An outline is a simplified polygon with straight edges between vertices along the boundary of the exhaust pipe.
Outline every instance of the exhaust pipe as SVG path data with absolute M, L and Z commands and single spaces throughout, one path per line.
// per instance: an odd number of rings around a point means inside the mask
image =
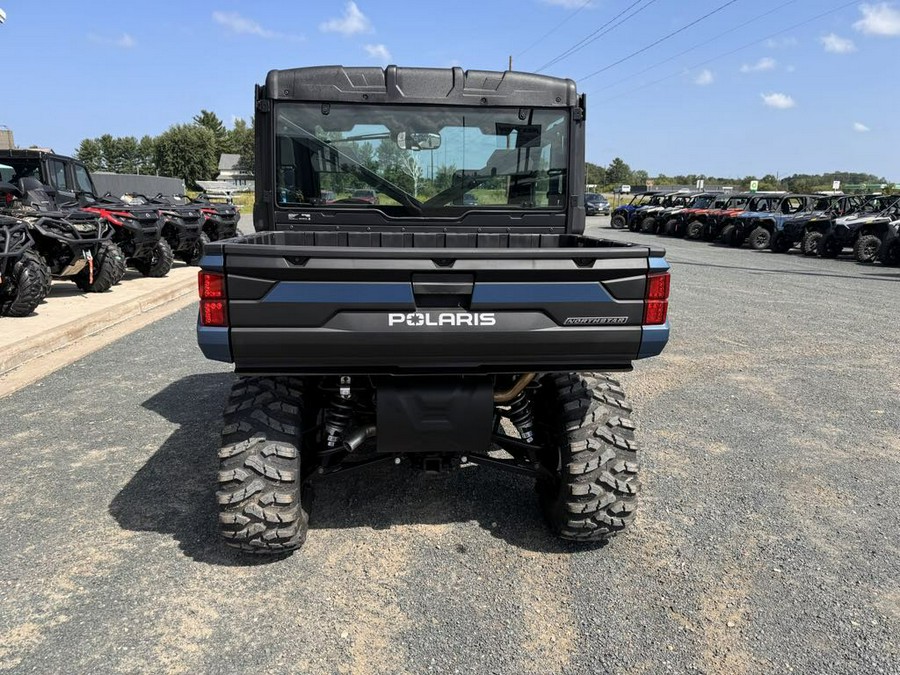
M 356 450 L 367 440 L 375 436 L 377 432 L 376 426 L 370 425 L 352 431 L 347 435 L 343 443 L 344 450 L 349 453 Z

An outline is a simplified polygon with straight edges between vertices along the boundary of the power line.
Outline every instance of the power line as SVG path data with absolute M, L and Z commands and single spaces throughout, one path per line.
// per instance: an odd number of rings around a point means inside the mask
M 806 25 L 826 16 L 855 5 L 858 4 L 858 0 L 851 0 L 851 1 L 816 15 L 808 19 L 743 45 L 737 48 L 721 54 L 696 64 L 689 67 L 688 70 L 693 70 L 746 49 Z M 681 71 L 653 81 L 639 87 L 636 87 L 620 94 L 606 99 L 607 102 L 621 98 L 635 92 L 642 90 L 678 76 L 682 71 Z
M 677 29 L 649 44 L 633 52 L 606 66 L 595 71 L 584 77 L 580 78 L 582 82 L 606 71 L 640 54 L 685 31 L 712 16 L 720 12 L 739 1 L 740 0 L 729 0 L 708 13 Z
M 529 51 L 561 27 L 589 5 L 593 0 L 585 0 L 584 3 L 577 8 L 550 30 L 543 35 L 517 54 L 514 57 L 518 59 Z
M 536 70 L 535 72 L 540 72 L 548 68 L 565 59 L 613 30 L 652 5 L 656 0 L 636 0 L 631 5 L 571 47 L 561 53 L 556 57 Z M 618 19 L 627 13 L 640 3 L 646 1 L 646 4 L 636 10 L 617 23 L 613 24 Z
M 778 6 L 740 24 L 728 30 L 721 32 L 708 40 L 698 43 L 670 57 L 656 63 L 642 70 L 620 79 L 605 85 L 607 89 L 615 86 L 659 67 L 695 50 L 749 25 L 799 1 L 800 0 L 788 0 Z

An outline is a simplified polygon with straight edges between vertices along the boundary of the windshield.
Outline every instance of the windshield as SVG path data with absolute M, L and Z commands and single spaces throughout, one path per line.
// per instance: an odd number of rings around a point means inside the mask
M 0 179 L 5 182 L 13 183 L 24 178 L 34 178 L 42 182 L 40 167 L 40 161 L 35 158 L 4 158 L 2 166 L 0 166 Z
M 280 207 L 376 208 L 390 215 L 457 215 L 466 208 L 524 209 L 563 209 L 566 202 L 568 112 L 562 110 L 409 106 L 281 103 L 277 106 L 276 151 L 277 201 Z
M 707 195 L 703 195 L 697 197 L 689 204 L 690 208 L 699 209 L 703 209 L 708 207 L 713 201 L 713 196 Z

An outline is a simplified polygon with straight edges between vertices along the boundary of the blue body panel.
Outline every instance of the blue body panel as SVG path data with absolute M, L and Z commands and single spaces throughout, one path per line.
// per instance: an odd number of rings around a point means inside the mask
M 668 320 L 665 324 L 657 326 L 643 326 L 642 331 L 642 338 L 640 350 L 637 359 L 649 358 L 661 354 L 668 341 L 670 333 L 670 324 Z
M 201 326 L 198 321 L 197 332 L 198 343 L 203 354 L 210 360 L 220 361 L 228 363 L 232 361 L 232 357 L 229 339 L 229 328 L 225 327 L 211 327 Z

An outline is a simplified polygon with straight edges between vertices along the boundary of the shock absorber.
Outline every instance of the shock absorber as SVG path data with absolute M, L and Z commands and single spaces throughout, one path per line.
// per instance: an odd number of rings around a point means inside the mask
M 341 447 L 347 430 L 351 427 L 354 410 L 354 404 L 350 388 L 350 378 L 341 377 L 339 390 L 333 394 L 330 405 L 326 408 L 324 418 L 324 427 L 326 435 L 326 448 L 333 449 Z
M 518 394 L 511 402 L 508 416 L 515 426 L 523 440 L 528 443 L 532 443 L 535 437 L 534 430 L 534 418 L 532 401 L 530 394 L 535 387 L 530 386 Z

